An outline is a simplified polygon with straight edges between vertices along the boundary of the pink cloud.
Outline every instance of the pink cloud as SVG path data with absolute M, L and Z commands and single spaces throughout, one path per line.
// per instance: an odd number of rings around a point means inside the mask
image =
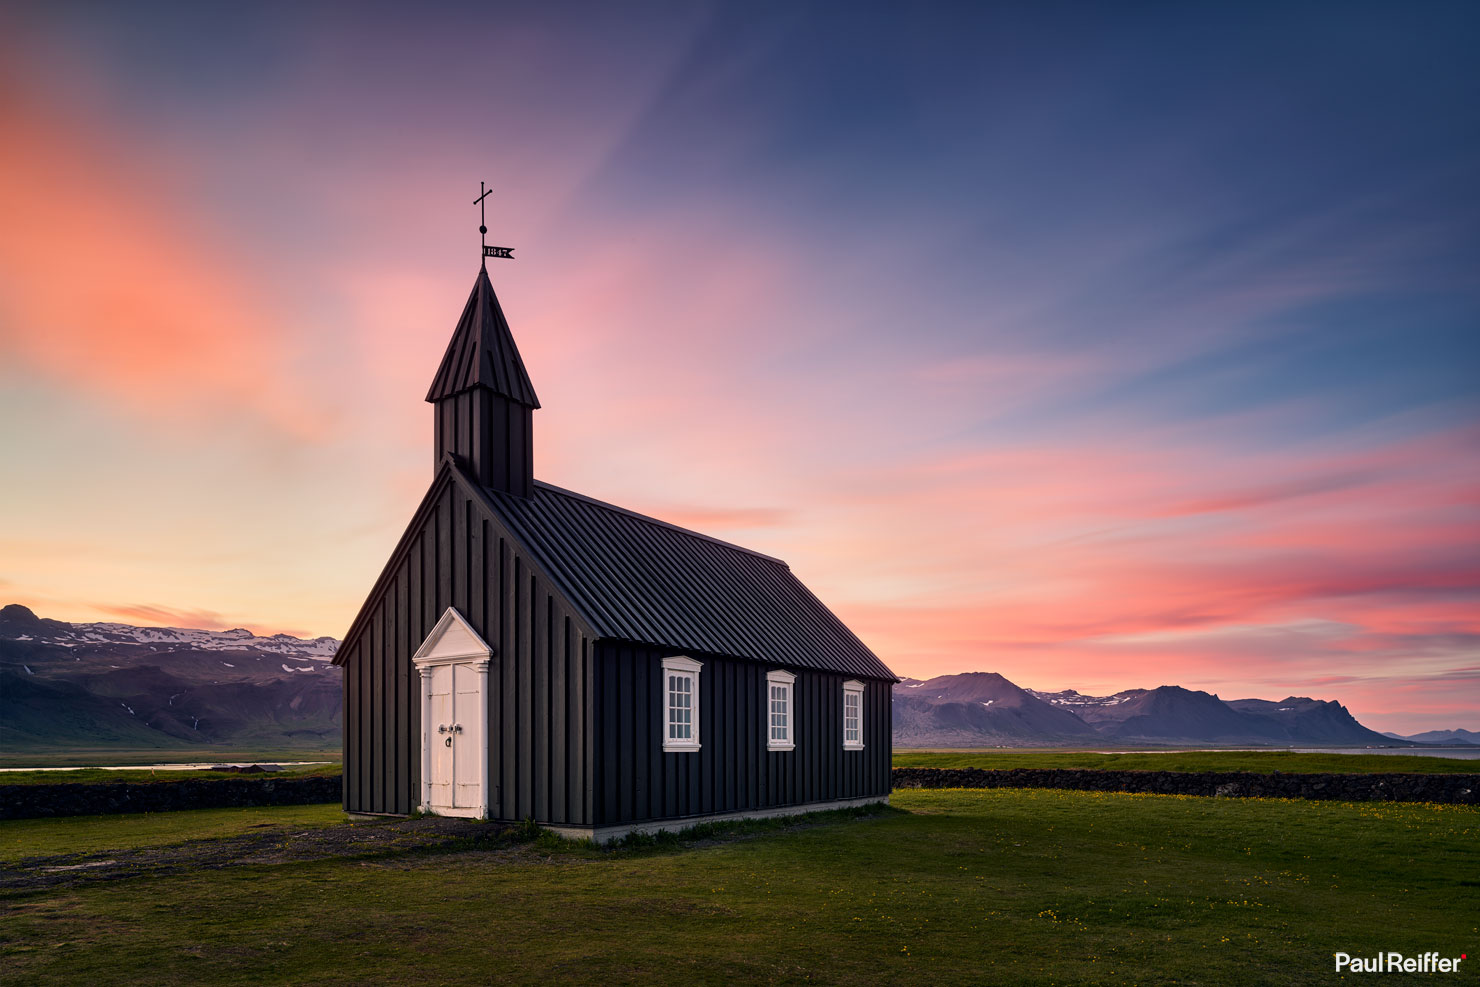
M 8 136 L 8 151 L 0 157 L 0 210 L 8 217 L 0 239 L 0 348 L 10 365 L 147 414 L 159 421 L 202 416 L 215 420 L 249 413 L 292 435 L 309 439 L 323 436 L 329 417 L 283 374 L 294 353 L 291 331 L 273 312 L 270 287 L 239 271 L 231 241 L 185 208 L 171 188 L 182 180 L 178 163 L 149 152 L 148 145 L 116 132 L 108 122 L 37 97 L 9 77 L 0 76 L 0 127 Z

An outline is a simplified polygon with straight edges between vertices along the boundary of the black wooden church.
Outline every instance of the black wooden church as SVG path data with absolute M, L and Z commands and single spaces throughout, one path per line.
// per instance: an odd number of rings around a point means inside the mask
M 344 807 L 354 814 L 406 814 L 415 810 L 505 820 L 531 819 L 567 834 L 607 839 L 635 830 L 673 829 L 708 819 L 790 813 L 887 799 L 890 788 L 892 673 L 780 560 L 533 479 L 532 413 L 540 404 L 484 267 L 478 276 L 427 396 L 435 410 L 434 479 L 333 659 L 344 671 Z

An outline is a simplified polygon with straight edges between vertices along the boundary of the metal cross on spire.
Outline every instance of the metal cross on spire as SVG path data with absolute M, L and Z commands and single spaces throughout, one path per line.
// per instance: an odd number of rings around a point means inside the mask
M 484 182 L 480 182 L 480 195 L 473 203 L 480 206 L 480 234 L 482 238 L 482 256 L 507 259 L 513 259 L 512 247 L 487 246 L 486 239 L 487 228 L 485 199 L 491 194 L 492 189 L 486 188 Z

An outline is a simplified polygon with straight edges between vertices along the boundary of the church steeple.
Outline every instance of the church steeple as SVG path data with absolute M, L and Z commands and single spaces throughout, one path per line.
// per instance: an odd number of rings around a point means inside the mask
M 527 497 L 532 493 L 532 411 L 540 405 L 487 274 L 486 267 L 482 267 L 425 400 L 435 405 L 434 469 L 446 452 L 452 452 L 485 486 Z

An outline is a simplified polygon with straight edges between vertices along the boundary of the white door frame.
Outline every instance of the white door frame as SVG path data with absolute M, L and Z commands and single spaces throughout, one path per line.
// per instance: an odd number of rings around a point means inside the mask
M 465 665 L 475 671 L 478 684 L 478 711 L 481 740 L 480 792 L 475 807 L 437 807 L 436 811 L 448 815 L 465 815 L 488 819 L 491 790 L 489 748 L 490 737 L 488 676 L 493 650 L 455 608 L 449 607 L 413 656 L 413 663 L 420 672 L 421 696 L 421 811 L 432 812 L 431 785 L 432 744 L 442 742 L 441 737 L 433 739 L 431 680 L 433 667 L 444 665 Z M 451 784 L 456 791 L 455 777 Z

